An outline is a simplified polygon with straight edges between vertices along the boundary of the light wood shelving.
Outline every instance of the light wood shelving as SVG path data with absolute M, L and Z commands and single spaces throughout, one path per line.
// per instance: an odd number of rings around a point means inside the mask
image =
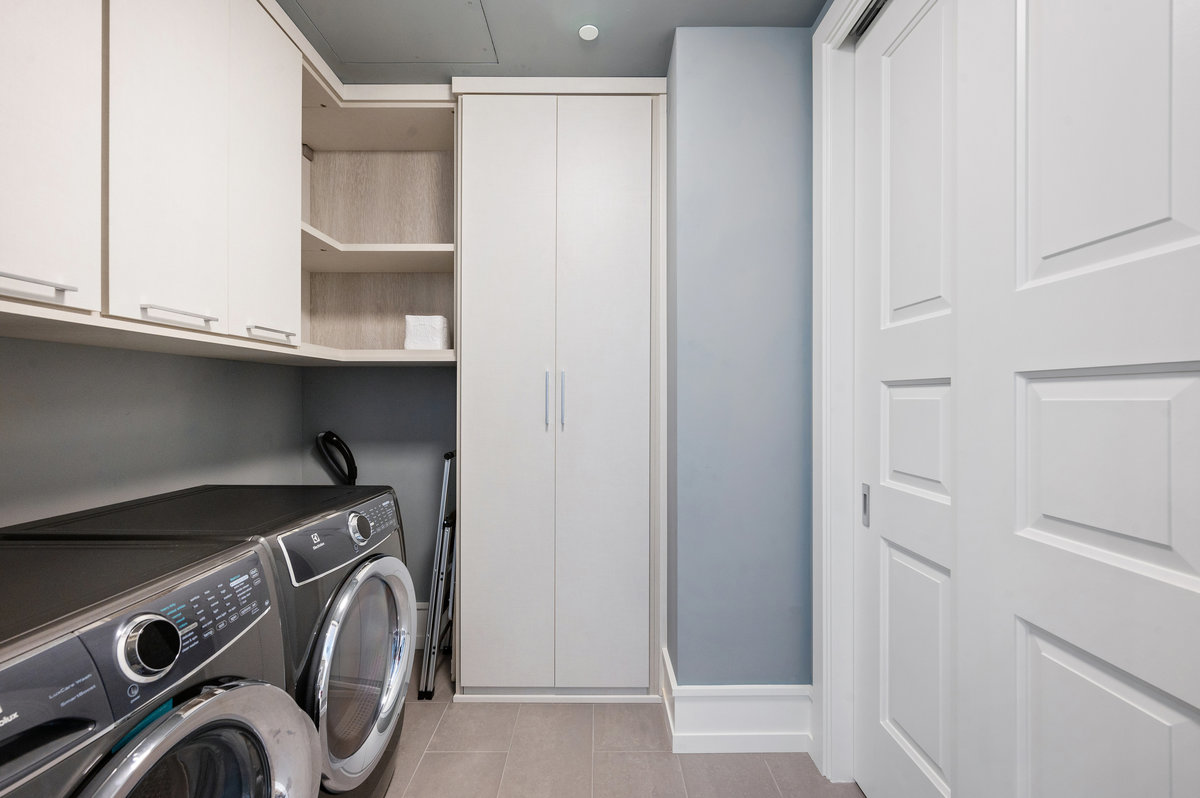
M 335 99 L 308 68 L 304 75 L 303 143 L 308 150 L 302 165 L 305 187 L 300 223 L 303 306 L 301 351 L 349 362 L 435 364 L 456 362 L 454 350 L 404 350 L 405 315 L 443 315 L 454 329 L 454 106 L 453 102 L 347 103 Z
M 453 273 L 454 244 L 345 244 L 307 224 L 301 222 L 301 261 L 304 272 L 343 273 L 412 272 Z

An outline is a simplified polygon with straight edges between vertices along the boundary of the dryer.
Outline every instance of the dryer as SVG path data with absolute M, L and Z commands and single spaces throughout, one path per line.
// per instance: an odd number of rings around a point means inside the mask
M 0 699 L 0 796 L 7 798 L 121 798 L 242 796 L 246 798 L 310 798 L 317 794 L 320 772 L 315 763 L 319 748 L 314 724 L 283 689 L 282 629 L 269 551 L 262 542 L 61 540 L 0 542 Z
M 268 546 L 279 592 L 284 635 L 284 686 L 316 724 L 320 749 L 322 794 L 356 798 L 379 798 L 390 784 L 394 756 L 403 724 L 404 701 L 412 671 L 417 630 L 415 595 L 406 565 L 402 523 L 393 489 L 379 486 L 203 486 L 0 530 L 0 539 L 262 540 Z

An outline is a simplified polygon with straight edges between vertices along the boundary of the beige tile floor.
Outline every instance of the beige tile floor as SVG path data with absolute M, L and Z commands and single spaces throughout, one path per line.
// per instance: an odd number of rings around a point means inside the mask
M 416 701 L 417 674 L 409 693 L 394 776 L 386 798 L 738 798 L 863 798 L 854 784 L 831 784 L 822 778 L 806 754 L 768 754 L 677 755 L 670 753 L 670 740 L 661 704 L 451 704 L 452 689 L 447 671 L 439 667 L 433 701 Z

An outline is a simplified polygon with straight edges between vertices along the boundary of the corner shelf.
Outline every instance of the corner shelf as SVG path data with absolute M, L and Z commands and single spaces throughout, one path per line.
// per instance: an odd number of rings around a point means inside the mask
M 452 273 L 454 262 L 454 244 L 345 244 L 301 221 L 300 227 L 301 243 L 301 265 L 304 272 L 363 273 L 401 273 L 405 272 Z

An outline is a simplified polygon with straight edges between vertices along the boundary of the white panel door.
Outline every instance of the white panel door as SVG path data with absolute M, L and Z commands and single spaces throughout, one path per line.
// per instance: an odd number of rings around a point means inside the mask
M 101 248 L 101 144 L 102 6 L 94 0 L 6 0 L 0 4 L 0 49 L 12 68 L 0 91 L 5 120 L 0 130 L 0 232 L 0 296 L 9 296 L 93 310 L 100 310 Z
M 960 6 L 960 79 L 958 452 L 960 701 L 958 791 L 962 796 L 1064 798 L 1182 798 L 1200 795 L 1200 334 L 1200 4 L 1194 0 L 1049 1 L 973 0 Z
M 571 96 L 558 98 L 557 380 L 559 389 L 556 472 L 556 563 L 555 686 L 562 687 L 647 688 L 649 680 L 649 432 L 651 193 L 651 98 Z
M 855 53 L 856 253 L 857 462 L 860 479 L 870 490 L 870 524 L 860 526 L 855 544 L 856 668 L 855 778 L 870 798 L 921 798 L 949 794 L 954 774 L 954 611 L 957 484 L 953 442 L 958 387 L 954 359 L 955 290 L 953 238 L 954 0 L 893 0 L 859 42 Z
M 296 165 L 301 138 L 301 94 L 302 60 L 299 51 L 256 0 L 231 0 L 229 92 L 229 332 L 236 335 L 290 344 L 299 344 L 301 307 L 300 238 L 298 232 L 301 198 L 300 171 Z
M 229 0 L 207 0 L 201 4 L 146 0 L 111 0 L 109 40 L 109 256 L 108 312 L 114 315 L 217 332 L 227 331 L 228 195 L 228 108 Z
M 459 528 L 461 685 L 467 688 L 546 688 L 554 686 L 555 452 L 555 390 L 556 129 L 557 99 L 552 96 L 496 96 L 464 96 L 460 113 L 460 367 Z

